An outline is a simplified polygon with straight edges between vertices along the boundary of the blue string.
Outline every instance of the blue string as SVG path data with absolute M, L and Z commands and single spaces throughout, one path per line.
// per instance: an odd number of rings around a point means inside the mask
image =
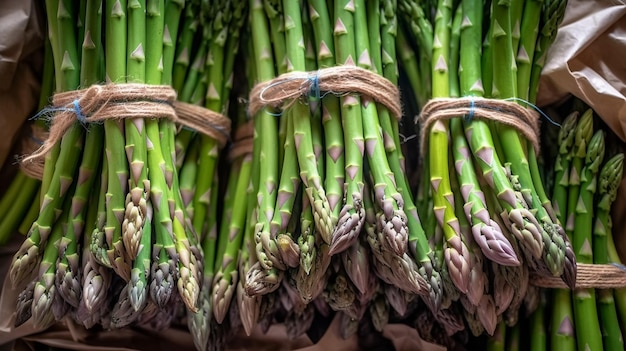
M 73 101 L 74 109 L 74 113 L 76 114 L 78 121 L 82 123 L 86 123 L 86 116 L 84 116 L 80 107 L 79 101 L 80 100 L 76 99 Z
M 624 264 L 616 263 L 612 263 L 614 262 L 610 263 L 612 265 L 616 267 L 621 270 L 626 271 L 626 266 L 622 265 Z
M 475 112 L 475 102 L 474 97 L 470 97 L 470 109 L 468 115 L 466 115 L 465 120 L 466 122 L 470 122 L 473 120 Z
M 58 112 L 73 112 L 76 116 L 78 121 L 84 124 L 89 123 L 86 116 L 82 113 L 78 98 L 72 102 L 74 108 L 62 107 L 53 107 L 49 106 L 44 108 L 28 120 L 39 120 L 44 116 Z
M 320 71 L 318 70 L 315 75 L 309 77 L 309 81 L 311 81 L 311 85 L 310 89 L 309 94 L 311 97 L 315 97 L 319 101 L 321 97 L 321 93 L 319 85 L 319 81 Z
M 530 102 L 526 100 L 520 98 L 514 97 L 503 99 L 506 101 L 511 101 L 522 102 L 536 110 L 537 112 L 553 125 L 558 127 L 561 128 L 561 124 L 560 124 L 552 119 L 537 106 Z

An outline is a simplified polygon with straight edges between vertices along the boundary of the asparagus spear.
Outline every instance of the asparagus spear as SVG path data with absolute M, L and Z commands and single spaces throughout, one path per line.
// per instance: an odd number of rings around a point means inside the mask
M 273 217 L 277 194 L 275 190 L 277 186 L 278 170 L 277 147 L 274 141 L 278 139 L 276 118 L 266 111 L 260 111 L 255 118 L 255 132 L 259 141 L 254 142 L 262 148 L 259 154 L 259 182 L 257 198 L 258 206 L 255 232 L 256 254 L 262 253 L 261 244 L 262 236 L 269 232 L 270 222 Z M 256 75 L 259 82 L 267 81 L 274 77 L 274 58 L 271 51 L 270 38 L 261 1 L 250 2 L 251 10 L 251 18 L 253 50 L 256 61 Z M 269 260 L 261 255 L 257 260 L 267 269 L 271 268 Z
M 605 264 L 609 263 L 609 253 L 607 239 L 608 236 L 612 236 L 610 229 L 609 219 L 610 206 L 615 192 L 622 177 L 624 154 L 617 154 L 608 159 L 599 171 L 597 181 L 597 193 L 598 195 L 594 210 L 593 243 L 593 261 L 597 264 Z M 617 313 L 613 290 L 607 289 L 597 289 L 597 305 L 603 341 L 603 345 L 605 349 L 624 349 L 623 340 Z
M 344 165 L 345 165 L 344 144 L 341 121 L 340 99 L 329 94 L 322 99 L 322 113 L 326 148 L 324 184 L 331 211 L 331 222 L 337 226 L 340 211 L 343 205 Z M 331 19 L 330 12 L 333 8 L 329 8 L 325 1 L 317 0 L 309 0 L 309 13 L 317 48 L 317 64 L 319 68 L 333 67 L 335 63 L 335 48 L 331 26 Z M 340 238 L 333 236 L 336 241 L 331 242 L 330 255 L 340 252 L 342 247 Z
M 238 276 L 236 266 L 239 261 L 239 253 L 242 243 L 247 205 L 245 201 L 250 180 L 252 163 L 251 156 L 253 155 L 249 154 L 242 157 L 241 161 L 242 165 L 238 175 L 236 190 L 233 196 L 236 199 L 241 199 L 233 209 L 233 213 L 228 226 L 228 241 L 219 267 L 214 279 L 213 288 L 213 311 L 218 324 L 223 321 L 229 308 L 233 293 L 232 289 L 237 283 Z
M 125 252 L 130 262 L 136 258 L 143 231 L 146 212 L 146 200 L 149 189 L 149 183 L 145 161 L 147 159 L 145 126 L 142 118 L 125 119 L 124 129 L 126 140 L 125 148 L 128 161 L 128 167 L 130 172 L 129 183 L 129 191 L 126 197 L 126 203 L 124 217 L 122 224 L 122 238 Z M 128 3 L 128 30 L 126 70 L 127 74 L 127 81 L 133 83 L 144 83 L 146 72 L 145 64 L 146 18 L 146 0 L 138 0 Z
M 612 231 L 612 223 L 610 213 L 611 205 L 615 199 L 623 174 L 623 170 L 624 154 L 618 154 L 607 160 L 600 173 L 598 180 L 598 191 L 599 199 L 596 205 L 596 219 L 594 227 L 594 236 L 601 238 L 604 233 L 606 239 L 608 259 L 612 262 L 617 263 L 621 263 L 620 258 L 615 247 Z M 626 314 L 624 309 L 626 306 L 626 288 L 614 289 L 614 294 L 615 308 L 618 314 L 620 325 L 624 325 Z M 610 301 L 606 293 L 600 292 L 601 307 L 605 301 Z M 596 244 L 594 241 L 594 251 L 602 248 L 596 248 Z M 606 334 L 612 336 L 617 334 L 609 332 Z M 602 259 L 602 253 L 600 252 L 599 258 Z
M 430 180 L 433 193 L 433 209 L 439 225 L 442 229 L 446 241 L 444 255 L 450 276 L 456 287 L 463 293 L 467 293 L 471 268 L 469 258 L 469 252 L 467 246 L 461 240 L 459 224 L 454 212 L 454 204 L 453 195 L 450 185 L 448 165 L 449 126 L 447 121 L 440 120 L 435 122 L 428 133 L 429 151 L 428 163 L 429 161 Z M 449 48 L 450 32 L 448 24 L 451 20 L 452 12 L 452 3 L 445 0 L 440 0 L 437 7 L 438 15 L 435 21 L 434 34 L 434 42 L 439 45 L 433 45 L 433 62 L 432 66 L 433 74 L 433 97 L 444 97 L 449 96 Z
M 597 186 L 597 175 L 604 157 L 604 135 L 601 130 L 594 134 L 586 148 L 584 167 L 580 175 L 580 188 L 575 209 L 574 222 L 574 229 L 572 241 L 578 262 L 593 263 L 592 235 L 594 208 L 593 201 Z M 576 289 L 573 293 L 574 317 L 576 321 L 576 334 L 578 347 L 582 349 L 603 350 L 602 337 L 598 317 L 595 294 L 595 289 Z
M 558 137 L 559 153 L 555 162 L 555 179 L 552 198 L 555 205 L 555 213 L 560 223 L 565 223 L 568 216 L 568 208 L 569 176 L 571 172 L 571 168 L 572 156 L 574 156 L 573 150 L 578 120 L 578 113 L 571 113 L 564 121 Z M 576 343 L 574 327 L 574 320 L 572 306 L 572 296 L 569 290 L 561 289 L 555 289 L 552 294 L 553 307 L 551 310 L 551 328 L 550 347 L 554 350 L 571 350 L 575 348 Z M 566 231 L 570 231 L 566 225 Z
M 127 261 L 122 240 L 122 224 L 124 216 L 128 181 L 128 165 L 124 151 L 124 122 L 120 120 L 106 120 L 104 124 L 105 132 L 105 145 L 108 167 L 108 180 L 106 206 L 106 222 L 103 229 L 106 237 L 108 261 L 119 276 L 128 279 L 130 270 L 130 262 Z M 107 83 L 126 82 L 127 16 L 127 1 L 121 0 L 114 2 L 107 2 L 105 10 L 105 44 L 106 50 L 105 59 Z
M 97 262 L 90 248 L 92 241 L 92 235 L 103 222 L 105 217 L 104 210 L 104 202 L 99 199 L 105 197 L 107 182 L 107 166 L 105 162 L 102 166 L 102 175 L 98 190 L 91 193 L 90 204 L 98 203 L 98 206 L 91 206 L 87 208 L 86 224 L 82 247 L 82 278 L 81 285 L 82 289 L 80 302 L 75 314 L 77 320 L 87 328 L 91 328 L 98 320 L 103 311 L 107 298 L 108 290 L 111 279 L 111 270 Z
M 364 149 L 363 129 L 359 97 L 354 95 L 341 96 L 341 114 L 344 137 L 345 170 L 344 203 L 340 211 L 337 225 L 330 242 L 336 246 L 347 247 L 357 238 L 364 221 L 365 213 L 363 206 L 363 168 L 362 168 Z M 350 1 L 345 4 L 335 1 L 334 12 L 334 25 L 333 29 L 336 65 L 355 65 L 356 50 L 355 45 L 354 18 L 354 2 Z

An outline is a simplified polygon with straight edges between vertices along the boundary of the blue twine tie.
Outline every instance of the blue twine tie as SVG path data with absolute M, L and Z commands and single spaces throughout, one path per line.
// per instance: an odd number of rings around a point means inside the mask
M 74 111 L 73 111 L 76 115 L 77 116 L 77 120 L 82 123 L 87 123 L 86 117 L 82 112 L 81 108 L 80 107 L 79 100 L 77 99 L 76 98 L 73 102 L 74 107 Z
M 470 122 L 473 120 L 475 113 L 475 101 L 474 97 L 469 97 L 470 99 L 470 108 L 469 112 L 465 117 L 465 122 Z
M 313 75 L 309 77 L 309 81 L 311 82 L 311 85 L 309 93 L 310 96 L 315 98 L 318 100 L 322 99 L 321 98 L 321 93 L 320 89 L 319 82 L 320 71 L 318 70 L 315 75 Z
M 536 110 L 536 111 L 550 123 L 555 126 L 561 128 L 561 124 L 560 124 L 552 119 L 537 106 L 530 102 L 521 98 L 514 97 L 503 99 L 506 101 L 511 101 L 522 102 Z
M 76 99 L 72 102 L 73 106 L 72 108 L 64 107 L 55 107 L 49 106 L 42 109 L 36 114 L 28 120 L 38 120 L 45 116 L 58 112 L 73 112 L 76 116 L 77 120 L 82 124 L 86 124 L 89 123 L 86 116 L 82 113 L 79 101 L 80 100 Z M 52 118 L 46 118 L 49 120 Z

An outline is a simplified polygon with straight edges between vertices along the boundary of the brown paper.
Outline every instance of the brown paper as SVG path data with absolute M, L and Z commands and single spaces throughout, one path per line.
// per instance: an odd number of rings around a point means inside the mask
M 0 165 L 4 164 L 8 157 L 11 147 L 16 140 L 17 132 L 27 118 L 37 109 L 41 80 L 40 75 L 43 59 L 43 53 L 44 34 L 41 1 L 32 0 L 30 1 L 0 1 L 0 142 Z
M 626 61 L 623 56 L 626 52 L 626 3 L 622 1 L 594 1 L 570 0 L 566 9 L 565 16 L 554 43 L 549 50 L 546 64 L 542 73 L 537 102 L 538 106 L 546 106 L 558 102 L 571 94 L 583 100 L 599 115 L 622 140 L 626 142 Z

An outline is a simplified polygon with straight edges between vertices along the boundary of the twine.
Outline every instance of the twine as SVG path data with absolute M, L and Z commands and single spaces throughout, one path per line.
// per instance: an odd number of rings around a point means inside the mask
M 447 120 L 465 116 L 468 120 L 479 119 L 491 120 L 508 125 L 515 128 L 532 144 L 536 154 L 538 154 L 540 149 L 539 136 L 539 116 L 536 111 L 526 108 L 514 102 L 506 100 L 490 99 L 470 97 L 463 98 L 441 98 L 431 99 L 423 108 L 416 121 L 421 123 L 423 132 L 420 139 L 421 146 L 422 150 L 426 150 L 426 145 L 427 139 L 430 129 L 435 122 L 441 120 Z
M 241 126 L 235 131 L 234 140 L 229 152 L 228 157 L 231 162 L 239 157 L 249 154 L 252 154 L 253 150 L 254 134 L 254 124 L 252 119 L 245 124 Z
M 24 155 L 30 155 L 42 146 L 43 142 L 48 138 L 48 132 L 41 127 L 35 124 L 31 124 L 30 128 L 31 130 L 27 136 L 22 137 L 20 152 Z M 19 167 L 22 172 L 29 177 L 40 180 L 42 180 L 44 171 L 44 159 L 40 158 L 28 160 L 23 156 L 18 158 Z
M 621 288 L 626 287 L 626 268 L 611 264 L 593 264 L 577 263 L 576 288 L 587 288 L 604 289 Z M 544 288 L 557 288 L 568 289 L 567 286 L 560 277 L 556 277 L 543 275 L 535 275 L 531 276 L 530 280 L 533 285 Z
M 197 131 L 214 139 L 218 142 L 221 148 L 223 148 L 229 140 L 231 128 L 231 120 L 221 114 L 203 107 L 187 103 L 176 101 L 173 105 L 177 115 L 179 124 Z
M 396 118 L 400 119 L 402 115 L 399 90 L 395 85 L 385 78 L 371 71 L 351 65 L 343 65 L 323 69 L 313 72 L 292 72 L 283 74 L 276 78 L 269 81 L 257 84 L 250 93 L 249 106 L 249 115 L 254 115 L 263 108 L 268 106 L 276 108 L 281 107 L 286 108 L 292 105 L 299 98 L 312 95 L 319 98 L 329 93 L 337 95 L 356 93 L 367 96 L 387 107 Z
M 160 85 L 128 84 L 108 84 L 106 85 L 93 85 L 85 89 L 59 93 L 53 96 L 52 107 L 44 109 L 35 117 L 52 113 L 54 117 L 49 130 L 49 136 L 40 148 L 24 159 L 28 161 L 43 158 L 77 120 L 82 123 L 99 123 L 107 120 L 131 118 L 168 118 L 176 122 L 179 120 L 172 105 L 176 98 L 176 93 L 170 86 Z

